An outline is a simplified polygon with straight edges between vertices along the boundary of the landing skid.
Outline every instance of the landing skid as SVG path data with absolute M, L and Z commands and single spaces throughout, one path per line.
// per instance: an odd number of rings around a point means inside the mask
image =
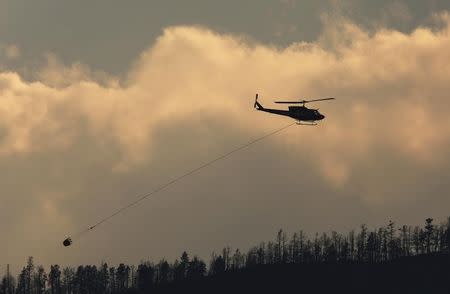
M 316 122 L 306 123 L 299 121 L 297 121 L 297 125 L 301 125 L 312 126 L 316 126 L 317 124 Z

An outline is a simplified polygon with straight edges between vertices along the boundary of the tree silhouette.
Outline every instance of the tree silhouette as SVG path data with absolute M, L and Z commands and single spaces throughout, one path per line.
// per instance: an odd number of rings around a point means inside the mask
M 187 275 L 187 279 L 192 280 L 197 280 L 203 277 L 206 273 L 206 264 L 196 256 L 194 256 L 194 257 L 190 263 L 188 268 Z
M 171 269 L 169 263 L 165 260 L 163 259 L 158 263 L 156 267 L 157 269 L 157 284 L 166 284 L 168 283 L 170 278 L 169 276 L 171 272 Z
M 10 274 L 9 267 L 9 263 L 7 266 L 7 271 L 5 276 L 1 279 L 0 288 L 0 294 L 14 294 L 15 292 L 15 281 L 14 277 Z
M 189 265 L 190 259 L 189 261 L 189 257 L 186 251 L 184 251 L 181 256 L 180 261 L 180 266 L 181 276 L 183 280 L 186 278 Z
M 426 253 L 430 253 L 431 251 L 431 246 L 432 238 L 434 230 L 434 225 L 432 224 L 433 220 L 432 218 L 427 218 L 426 220 L 424 236 L 425 236 L 425 243 Z
M 36 270 L 36 273 L 34 273 L 34 290 L 33 292 L 37 294 L 42 294 L 44 293 L 46 289 L 47 275 L 45 272 L 45 270 L 42 266 L 38 266 Z
M 444 240 L 447 251 L 448 252 L 450 253 L 450 217 L 448 217 L 447 222 L 447 224 L 445 228 Z
M 137 289 L 143 293 L 148 293 L 153 286 L 154 272 L 152 265 L 148 262 L 144 263 L 142 263 L 138 265 L 137 274 Z
M 406 225 L 396 228 L 392 220 L 386 226 L 370 229 L 363 224 L 357 232 L 353 230 L 346 234 L 341 234 L 335 231 L 321 234 L 316 233 L 311 240 L 303 231 L 295 232 L 289 239 L 283 230 L 278 230 L 273 240 L 254 246 L 243 252 L 238 249 L 233 250 L 228 246 L 223 248 L 220 255 L 212 253 L 208 268 L 203 260 L 196 256 L 191 259 L 185 250 L 180 257 L 171 264 L 164 258 L 155 265 L 149 261 L 141 262 L 135 271 L 135 266 L 121 263 L 117 267 L 109 267 L 104 261 L 98 268 L 94 265 L 81 265 L 76 268 L 66 267 L 61 269 L 59 265 L 51 265 L 48 276 L 42 266 L 35 266 L 31 256 L 15 280 L 8 272 L 0 281 L 0 294 L 91 294 L 153 293 L 171 285 L 191 283 L 197 281 L 213 281 L 204 278 L 225 277 L 229 273 L 242 274 L 247 270 L 258 271 L 261 267 L 287 269 L 289 264 L 296 265 L 333 265 L 342 264 L 351 266 L 362 265 L 367 266 L 383 263 L 388 264 L 392 261 L 419 255 L 430 256 L 450 253 L 450 217 L 443 223 L 435 225 L 432 218 L 427 218 L 423 227 Z M 277 276 L 275 270 L 271 276 Z
M 60 265 L 51 265 L 49 276 L 48 278 L 49 278 L 50 293 L 53 294 L 60 294 L 61 292 L 61 272 L 59 266 Z
M 75 272 L 74 268 L 70 267 L 65 267 L 64 269 L 63 267 L 62 276 L 63 276 L 62 281 L 62 289 L 63 293 L 70 294 L 74 293 L 74 286 Z
M 109 278 L 109 272 L 107 263 L 102 263 L 100 266 L 98 273 L 98 289 L 99 293 L 106 293 L 108 292 Z
M 225 272 L 226 268 L 224 258 L 220 255 L 218 255 L 218 256 L 213 253 L 210 264 L 210 275 L 217 275 Z
M 120 293 L 124 291 L 124 290 L 128 288 L 129 274 L 129 266 L 125 266 L 122 262 L 117 268 L 116 275 L 116 291 Z

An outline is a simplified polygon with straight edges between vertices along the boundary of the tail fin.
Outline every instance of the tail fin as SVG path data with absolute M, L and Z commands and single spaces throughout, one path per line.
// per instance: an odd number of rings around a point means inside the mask
M 259 110 L 260 109 L 264 109 L 262 105 L 258 102 L 258 95 L 257 93 L 255 99 L 254 108 L 255 108 Z

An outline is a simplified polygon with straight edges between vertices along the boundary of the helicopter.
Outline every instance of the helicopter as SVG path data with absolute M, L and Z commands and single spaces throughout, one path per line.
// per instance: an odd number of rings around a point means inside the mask
M 256 110 L 290 117 L 297 120 L 297 124 L 302 125 L 317 125 L 316 121 L 322 120 L 326 117 L 317 110 L 319 109 L 311 109 L 306 107 L 305 104 L 313 102 L 330 100 L 334 100 L 336 98 L 326 98 L 309 100 L 289 101 L 275 101 L 275 103 L 282 104 L 303 104 L 300 106 L 289 106 L 288 110 L 276 109 L 264 108 L 258 101 L 258 94 L 256 94 L 254 106 Z

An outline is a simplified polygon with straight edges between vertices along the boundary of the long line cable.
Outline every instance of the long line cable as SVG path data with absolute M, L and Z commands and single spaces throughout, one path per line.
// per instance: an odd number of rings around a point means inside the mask
M 247 148 L 256 143 L 262 140 L 278 133 L 290 127 L 296 123 L 294 122 L 277 129 L 260 137 L 254 139 L 241 146 L 230 151 L 200 166 L 189 171 L 184 174 L 179 176 L 154 190 L 140 197 L 126 205 L 116 210 L 116 211 L 100 220 L 93 225 L 73 235 L 72 234 L 72 239 L 70 237 L 65 240 L 71 240 L 74 238 L 79 237 L 84 234 L 94 229 L 105 222 L 117 215 L 147 198 L 159 192 L 164 190 L 182 179 L 187 177 L 231 155 L 243 149 Z

